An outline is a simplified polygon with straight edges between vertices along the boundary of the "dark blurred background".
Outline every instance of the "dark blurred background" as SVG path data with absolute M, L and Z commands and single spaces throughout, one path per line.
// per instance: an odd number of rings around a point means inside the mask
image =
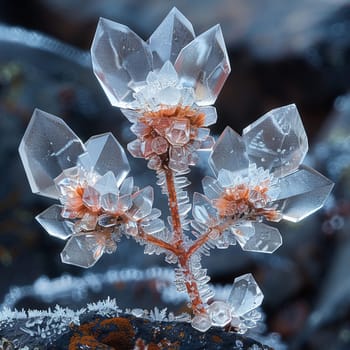
M 12 286 L 30 285 L 43 274 L 52 279 L 66 273 L 79 276 L 86 271 L 60 263 L 59 255 L 64 243 L 47 236 L 33 218 L 53 202 L 31 194 L 17 151 L 19 143 L 35 107 L 60 116 L 85 140 L 91 135 L 111 130 L 125 146 L 133 138 L 126 122 L 117 109 L 112 109 L 93 75 L 88 52 L 99 16 L 103 16 L 127 25 L 146 40 L 174 5 L 192 22 L 197 35 L 217 23 L 221 24 L 231 60 L 232 72 L 216 103 L 219 119 L 211 131 L 218 135 L 227 124 L 238 131 L 272 108 L 291 103 L 297 104 L 309 137 L 310 153 L 307 162 L 338 183 L 332 197 L 324 210 L 296 225 L 279 225 L 285 244 L 272 256 L 243 253 L 236 247 L 223 251 L 213 251 L 213 257 L 204 260 L 214 283 L 232 283 L 233 277 L 246 272 L 253 272 L 265 295 L 264 310 L 269 331 L 279 332 L 285 343 L 296 349 L 350 349 L 350 275 L 348 271 L 350 260 L 349 204 L 350 126 L 350 31 L 350 2 L 346 0 L 216 0 L 171 1 L 157 0 L 26 0 L 1 0 L 0 11 L 0 164 L 2 170 L 0 180 L 0 304 Z M 110 266 L 143 268 L 154 265 L 165 266 L 162 257 L 143 255 L 141 248 L 128 240 L 114 256 L 104 256 L 92 271 L 106 271 Z M 154 182 L 153 173 L 148 173 L 142 160 L 131 160 L 137 184 Z M 43 307 L 41 302 L 32 298 L 20 301 L 15 307 Z M 201 189 L 193 176 L 193 189 Z M 140 178 L 146 171 L 148 178 Z M 206 172 L 202 169 L 193 174 Z

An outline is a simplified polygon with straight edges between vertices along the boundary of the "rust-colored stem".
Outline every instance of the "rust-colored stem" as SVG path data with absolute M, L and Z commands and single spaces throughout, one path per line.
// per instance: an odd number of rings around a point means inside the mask
M 139 237 L 152 244 L 162 248 L 171 252 L 177 256 L 180 254 L 179 249 L 168 243 L 158 238 L 151 235 L 149 235 L 145 233 L 144 232 L 140 226 L 139 227 L 139 234 L 138 232 Z
M 180 218 L 176 191 L 173 171 L 167 167 L 163 170 L 165 171 L 166 182 L 168 193 L 168 198 L 171 217 L 172 218 L 173 234 L 174 234 L 173 239 L 175 246 L 180 247 L 183 241 L 183 233 Z

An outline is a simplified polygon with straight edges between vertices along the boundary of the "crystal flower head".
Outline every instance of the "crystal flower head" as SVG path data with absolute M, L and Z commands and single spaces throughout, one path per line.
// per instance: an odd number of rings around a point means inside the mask
M 261 314 L 257 309 L 262 303 L 264 297 L 259 287 L 254 278 L 251 274 L 246 274 L 236 278 L 233 284 L 227 299 L 224 301 L 215 301 L 208 306 L 207 307 L 207 314 L 199 314 L 194 317 L 191 322 L 192 326 L 196 329 L 203 332 L 207 331 L 211 326 L 224 327 L 230 324 L 234 328 L 241 333 L 245 333 L 250 328 L 256 327 L 257 323 L 261 318 Z
M 164 106 L 192 106 L 194 103 L 199 106 L 206 106 L 214 103 L 230 71 L 230 66 L 221 30 L 219 25 L 213 27 L 196 37 L 191 23 L 174 7 L 146 42 L 126 26 L 103 18 L 100 19 L 93 42 L 91 50 L 93 67 L 94 72 L 112 105 L 132 110 L 153 111 Z
M 294 222 L 298 222 L 321 208 L 333 187 L 333 183 L 315 170 L 301 164 L 308 150 L 308 144 L 306 134 L 296 106 L 293 104 L 272 110 L 244 129 L 243 136 L 239 135 L 228 126 L 217 141 L 210 156 L 209 162 L 216 178 L 209 177 L 203 178 L 203 187 L 205 196 L 197 193 L 194 197 L 193 215 L 199 227 L 204 226 L 203 230 L 210 228 L 213 232 L 214 239 L 218 228 L 226 230 L 223 235 L 218 235 L 216 242 L 217 246 L 224 248 L 237 241 L 241 246 L 243 250 L 271 253 L 277 249 L 282 243 L 282 238 L 277 228 L 266 225 L 264 221 L 279 221 L 283 219 Z
M 19 152 L 33 192 L 41 195 L 59 200 L 60 204 L 53 205 L 37 216 L 37 220 L 50 235 L 61 239 L 68 240 L 61 254 L 63 262 L 87 268 L 95 264 L 104 252 L 111 253 L 115 251 L 119 238 L 122 234 L 137 235 L 138 225 L 144 221 L 148 222 L 150 214 L 154 220 L 159 216 L 152 208 L 153 200 L 153 190 L 150 186 L 140 190 L 134 186 L 132 177 L 126 178 L 130 168 L 124 151 L 121 146 L 111 133 L 93 136 L 84 144 L 66 124 L 61 119 L 40 110 L 35 110 L 20 145 Z

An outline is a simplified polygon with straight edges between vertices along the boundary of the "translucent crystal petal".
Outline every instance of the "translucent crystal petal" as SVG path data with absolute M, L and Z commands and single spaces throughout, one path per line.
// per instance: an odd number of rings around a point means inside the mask
M 230 294 L 228 298 L 228 302 L 231 306 L 231 311 L 234 316 L 239 316 L 243 315 L 252 310 L 260 306 L 263 300 L 263 295 L 253 276 L 249 273 L 236 278 L 234 281 L 232 289 Z
M 89 153 L 94 171 L 102 175 L 103 175 L 109 171 L 112 171 L 115 177 L 118 188 L 119 187 L 127 175 L 130 170 L 130 167 L 124 150 L 112 133 L 104 133 L 106 134 L 97 135 L 90 138 L 85 144 L 88 153 Z
M 195 316 L 194 316 L 191 322 L 192 327 L 197 330 L 202 332 L 206 332 L 211 326 L 211 321 L 208 315 L 206 314 L 200 314 Z
M 166 137 L 169 142 L 173 145 L 177 146 L 181 146 L 184 145 L 189 142 L 190 138 L 190 121 L 187 119 L 173 119 L 170 126 L 166 131 Z
M 194 39 L 195 35 L 191 24 L 182 14 L 182 13 L 175 8 L 173 8 L 154 32 L 149 39 L 149 46 L 153 53 L 154 65 L 155 68 L 159 68 L 163 63 L 169 60 L 174 63 L 181 49 Z
M 217 141 L 209 158 L 209 164 L 214 173 L 217 175 L 220 169 L 225 169 L 233 172 L 240 171 L 247 169 L 249 165 L 249 162 L 244 142 L 241 136 L 237 134 L 234 130 L 227 126 Z
M 117 223 L 117 219 L 114 215 L 104 214 L 103 214 L 98 217 L 98 224 L 103 227 L 112 227 L 116 225 Z
M 235 185 L 237 181 L 237 173 L 234 173 L 225 169 L 220 169 L 218 173 L 218 181 L 221 186 L 225 188 L 230 187 Z
M 159 71 L 157 75 L 152 72 L 154 75 L 155 81 L 154 83 L 163 87 L 169 86 L 173 86 L 174 87 L 177 85 L 178 81 L 178 75 L 173 65 L 170 61 L 166 61 Z
M 85 151 L 84 147 L 81 141 L 62 119 L 38 109 L 36 109 L 33 114 L 19 147 L 19 153 L 27 175 L 32 191 L 41 195 L 53 198 L 58 198 L 59 193 L 54 183 L 54 179 L 65 169 L 75 166 L 78 156 Z
M 102 208 L 106 211 L 110 213 L 114 213 L 118 211 L 119 207 L 119 196 L 115 193 L 106 193 L 100 196 L 100 204 Z
M 128 212 L 128 215 L 134 219 L 135 220 L 139 220 L 145 217 L 150 214 L 152 210 L 153 198 L 153 188 L 150 186 L 148 186 L 143 189 L 135 193 L 132 197 L 132 206 Z
M 207 176 L 203 178 L 202 183 L 204 194 L 210 199 L 215 199 L 219 197 L 223 191 L 223 188 L 222 188 L 217 180 L 211 177 Z
M 151 146 L 153 151 L 157 154 L 160 155 L 166 152 L 168 148 L 169 145 L 165 138 L 158 136 L 153 139 L 152 142 Z
M 212 205 L 209 199 L 203 195 L 199 193 L 195 192 L 193 198 L 193 208 L 192 213 L 195 220 L 210 227 L 212 227 L 216 225 L 218 221 L 218 214 L 214 207 Z
M 140 140 L 138 139 L 136 139 L 127 144 L 127 148 L 131 155 L 136 158 L 144 158 L 144 156 L 141 147 L 142 145 Z
M 208 136 L 206 140 L 201 142 L 200 148 L 199 151 L 211 151 L 213 148 L 215 144 L 215 141 L 212 136 Z
M 145 233 L 150 234 L 152 234 L 151 235 L 164 230 L 165 226 L 163 220 L 159 219 L 153 219 L 155 220 L 151 220 L 142 224 L 142 227 Z
M 125 179 L 120 187 L 120 196 L 128 195 L 132 195 L 131 194 L 133 190 L 134 185 L 134 181 L 133 177 L 129 177 Z
M 78 226 L 80 230 L 85 231 L 91 231 L 95 230 L 97 223 L 98 219 L 97 215 L 89 213 L 86 213 L 82 218 L 76 225 L 77 226 Z
M 169 168 L 176 172 L 180 173 L 185 171 L 187 170 L 189 165 L 188 162 L 188 154 L 185 148 L 183 147 L 178 147 L 172 146 L 174 147 L 170 147 L 170 151 L 169 153 L 170 155 Z
M 231 322 L 231 313 L 230 306 L 224 302 L 222 301 L 214 301 L 208 308 L 208 313 L 211 320 L 213 326 L 224 327 Z
M 71 236 L 74 232 L 72 223 L 66 220 L 61 216 L 62 206 L 58 205 L 53 205 L 40 214 L 36 216 L 36 219 L 41 225 L 50 235 L 64 240 Z
M 91 186 L 87 186 L 84 190 L 82 200 L 84 204 L 93 210 L 98 210 L 100 206 L 100 195 L 98 191 L 93 187 Z
M 63 263 L 65 263 L 85 268 L 88 268 L 94 265 L 100 258 L 103 254 L 104 250 L 104 245 L 96 234 L 81 234 L 72 236 L 68 241 L 66 245 L 61 253 L 61 259 Z
M 118 194 L 119 192 L 117 185 L 116 179 L 112 171 L 109 171 L 106 173 L 100 178 L 98 180 L 94 185 L 94 188 L 101 196 L 108 193 Z
M 236 238 L 238 242 L 241 246 L 244 251 L 248 251 L 264 253 L 272 253 L 279 248 L 282 244 L 282 238 L 280 234 L 278 229 L 262 223 L 257 222 L 252 224 L 252 231 L 249 231 L 249 227 L 242 227 L 242 229 L 238 228 L 238 232 L 236 234 Z
M 152 54 L 148 46 L 140 37 L 127 27 L 121 24 L 102 18 L 101 18 L 98 25 L 91 49 L 93 69 L 95 74 L 106 94 L 111 104 L 118 107 L 129 108 L 133 99 L 131 86 L 146 80 L 147 75 L 152 69 Z
M 212 106 L 202 106 L 204 107 L 200 107 L 199 110 L 200 113 L 204 113 L 205 117 L 205 120 L 203 126 L 209 126 L 215 124 L 217 120 L 217 115 L 216 108 Z
M 121 108 L 120 110 L 123 114 L 131 123 L 135 123 L 138 119 L 140 116 L 139 112 L 136 110 L 129 109 L 125 109 Z
M 278 185 L 280 190 L 277 200 L 281 206 L 283 218 L 289 221 L 297 222 L 312 214 L 323 206 L 334 185 L 332 181 L 322 175 L 315 170 L 306 166 L 302 166 L 299 170 L 289 175 L 279 179 Z
M 206 105 L 210 105 L 214 103 L 226 79 L 230 72 L 230 65 L 225 45 L 220 26 L 216 25 L 196 38 L 181 50 L 175 62 L 175 67 L 179 75 L 180 81 L 183 86 L 190 87 L 194 89 L 196 97 L 196 103 L 201 106 Z
M 243 130 L 243 138 L 246 144 L 248 156 L 251 161 L 264 168 L 272 171 L 277 177 L 286 175 L 296 170 L 302 162 L 308 150 L 308 143 L 306 134 L 298 111 L 295 105 L 293 104 L 271 110 L 256 121 Z

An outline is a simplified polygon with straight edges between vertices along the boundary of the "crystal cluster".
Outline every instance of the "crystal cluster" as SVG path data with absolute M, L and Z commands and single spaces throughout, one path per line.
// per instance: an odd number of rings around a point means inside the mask
M 207 331 L 212 326 L 224 327 L 230 325 L 241 333 L 245 333 L 250 328 L 254 328 L 261 317 L 260 313 L 257 309 L 261 304 L 263 300 L 263 295 L 259 287 L 251 274 L 247 274 L 236 278 L 234 281 L 231 291 L 226 301 L 215 301 L 207 307 L 207 314 L 200 314 L 195 316 L 192 320 L 192 326 L 196 329 L 203 332 Z
M 210 156 L 209 163 L 216 178 L 208 177 L 203 178 L 203 187 L 205 195 L 195 194 L 193 204 L 193 215 L 195 220 L 192 225 L 198 232 L 207 232 L 209 228 L 212 239 L 218 248 L 226 248 L 231 244 L 239 243 L 243 250 L 270 253 L 274 252 L 282 243 L 282 238 L 277 228 L 265 224 L 264 221 L 278 222 L 282 219 L 294 222 L 298 222 L 322 207 L 333 186 L 332 182 L 314 170 L 301 164 L 306 154 L 308 148 L 307 137 L 296 106 L 292 104 L 270 111 L 243 130 L 243 136 L 239 135 L 228 126 L 217 141 Z
M 126 26 L 104 19 L 99 21 L 91 51 L 94 72 L 112 105 L 119 107 L 132 124 L 131 129 L 138 138 L 127 145 L 132 156 L 146 159 L 149 167 L 157 172 L 157 183 L 168 198 L 169 208 L 168 229 L 160 218 L 162 212 L 153 208 L 153 188 L 149 186 L 141 190 L 134 186 L 133 179 L 127 176 L 130 169 L 123 149 L 110 133 L 94 136 L 84 144 L 62 120 L 36 109 L 20 146 L 20 154 L 33 192 L 59 200 L 61 204 L 52 206 L 36 218 L 52 236 L 68 240 L 61 255 L 63 262 L 85 267 L 91 267 L 104 252 L 113 253 L 123 233 L 144 246 L 146 255 L 164 253 L 167 263 L 175 264 L 175 286 L 178 291 L 187 293 L 194 316 L 191 322 L 195 329 L 205 331 L 212 326 L 224 327 L 229 324 L 241 333 L 255 326 L 261 315 L 257 310 L 262 302 L 263 294 L 250 274 L 236 278 L 227 300 L 213 300 L 215 292 L 207 285 L 210 279 L 201 264 L 201 255 L 209 255 L 212 248 L 224 249 L 237 243 L 246 251 L 273 253 L 282 243 L 282 238 L 277 228 L 267 225 L 266 221 L 277 222 L 283 219 L 294 222 L 301 220 L 321 208 L 333 186 L 332 182 L 302 163 L 308 149 L 307 137 L 295 104 L 272 110 L 244 129 L 242 137 L 228 126 L 216 142 L 209 134 L 209 126 L 217 122 L 216 110 L 213 105 L 230 71 L 230 66 L 220 27 L 215 26 L 196 37 L 191 23 L 174 7 L 146 42 Z M 208 160 L 215 177 L 204 177 L 203 182 L 204 194 L 194 193 L 192 206 L 186 188 L 190 183 L 185 175 L 196 162 L 197 150 L 213 150 Z M 193 219 L 186 217 L 192 208 Z M 155 319 L 163 314 L 157 309 Z
M 230 71 L 230 66 L 220 26 L 215 26 L 196 37 L 191 23 L 174 7 L 146 42 L 126 26 L 102 18 L 98 25 L 91 51 L 94 71 L 112 105 L 120 107 L 127 118 L 134 124 L 131 129 L 138 138 L 127 146 L 132 156 L 149 159 L 148 167 L 158 170 L 165 166 L 177 172 L 186 172 L 189 165 L 196 164 L 196 155 L 194 151 L 210 149 L 214 141 L 209 135 L 208 126 L 216 122 L 216 109 L 211 106 L 215 101 Z
M 115 251 L 121 235 L 137 236 L 140 228 L 149 235 L 164 230 L 164 223 L 159 219 L 160 211 L 152 208 L 153 200 L 153 188 L 149 186 L 140 190 L 134 186 L 133 177 L 126 177 L 130 169 L 125 153 L 121 146 L 111 133 L 93 136 L 84 144 L 62 120 L 40 110 L 35 110 L 30 123 L 22 140 L 19 151 L 33 192 L 59 200 L 60 204 L 53 205 L 37 216 L 38 221 L 50 235 L 64 240 L 68 239 L 66 245 L 61 254 L 63 262 L 87 268 L 95 264 L 104 252 L 111 253 Z

